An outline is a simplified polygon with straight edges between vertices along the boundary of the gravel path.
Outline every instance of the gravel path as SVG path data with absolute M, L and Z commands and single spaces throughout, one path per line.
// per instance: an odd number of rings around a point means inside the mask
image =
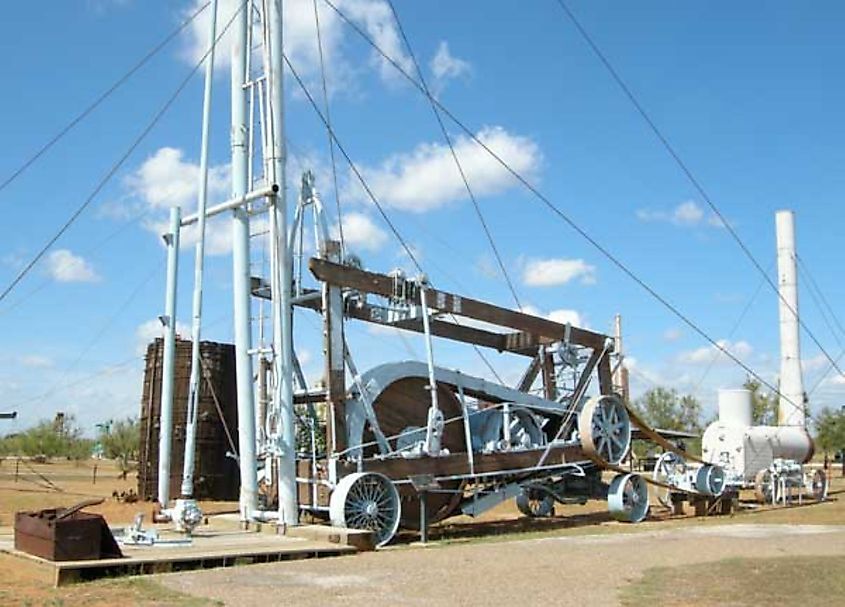
M 562 604 L 616 605 L 619 587 L 640 576 L 645 569 L 656 566 L 696 565 L 731 557 L 768 557 L 790 555 L 845 555 L 845 526 L 734 524 L 681 527 L 675 529 L 621 534 L 549 537 L 503 542 L 484 542 L 423 548 L 407 547 L 343 557 L 164 575 L 156 578 L 167 587 L 241 607 L 253 605 L 326 605 L 329 601 L 373 607 L 384 605 L 472 605 Z

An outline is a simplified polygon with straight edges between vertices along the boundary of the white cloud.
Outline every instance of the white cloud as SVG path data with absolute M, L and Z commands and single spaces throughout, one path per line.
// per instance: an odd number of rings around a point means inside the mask
M 636 215 L 639 220 L 646 222 L 667 222 L 682 227 L 693 227 L 706 225 L 712 227 L 722 227 L 724 223 L 714 214 L 706 214 L 702 207 L 692 200 L 689 200 L 681 203 L 669 211 L 642 209 L 636 210 Z
M 578 311 L 569 309 L 559 309 L 551 311 L 548 315 L 548 318 L 553 321 L 562 324 L 570 324 L 577 327 L 584 327 L 585 325 L 584 321 L 581 315 Z
M 588 328 L 586 317 L 576 310 L 570 309 L 559 309 L 553 310 L 547 313 L 532 305 L 528 304 L 523 306 L 521 310 L 524 313 L 542 318 L 546 318 L 552 321 L 562 324 L 568 323 L 574 326 L 582 328 Z
M 683 334 L 681 330 L 673 327 L 666 330 L 663 334 L 663 339 L 668 342 L 674 342 L 681 338 Z
M 199 165 L 185 160 L 183 150 L 171 147 L 162 147 L 146 159 L 138 169 L 124 180 L 126 185 L 132 193 L 146 202 L 149 206 L 159 209 L 168 209 L 173 206 L 181 206 L 184 214 L 189 209 L 194 209 L 196 205 L 199 185 Z M 208 185 L 209 202 L 222 202 L 230 191 L 230 165 L 210 166 Z
M 400 153 L 390 156 L 378 167 L 360 167 L 361 172 L 376 197 L 387 206 L 407 211 L 424 212 L 441 207 L 451 202 L 467 198 L 466 189 L 448 146 L 444 143 L 422 143 L 409 153 Z M 459 136 L 453 139 L 454 148 L 475 195 L 480 197 L 498 194 L 518 184 L 512 175 L 483 148 L 469 137 Z M 529 178 L 536 176 L 542 162 L 542 155 L 536 143 L 529 138 L 511 134 L 501 127 L 483 127 L 476 136 L 517 172 Z M 350 180 L 354 188 L 348 195 L 360 200 L 368 199 L 355 180 Z
M 286 54 L 300 75 L 307 81 L 319 78 L 320 64 L 313 0 L 286 0 L 283 4 L 284 43 Z M 335 0 L 334 4 L 355 23 L 361 27 L 380 48 L 409 74 L 414 75 L 413 62 L 403 48 L 389 5 L 383 0 Z M 344 37 L 351 31 L 342 21 L 336 12 L 322 2 L 318 2 L 320 32 L 329 88 L 335 90 L 349 86 L 358 68 L 350 64 L 344 48 Z M 220 0 L 218 8 L 217 33 L 221 36 L 215 55 L 215 67 L 221 70 L 229 68 L 231 61 L 232 28 L 223 33 L 225 27 L 241 4 L 240 0 Z M 203 11 L 189 28 L 189 38 L 184 55 L 186 60 L 195 65 L 207 52 L 209 45 L 208 34 L 210 11 Z M 384 80 L 393 82 L 399 75 L 391 64 L 373 50 L 369 60 Z M 253 38 L 257 47 L 261 40 L 260 18 L 256 17 L 253 26 Z M 193 0 L 190 7 L 183 13 L 186 18 L 204 5 L 206 0 Z M 255 65 L 262 61 L 262 54 L 259 50 L 255 55 Z
M 726 362 L 734 364 L 732 360 L 719 349 L 712 345 L 681 353 L 678 358 L 679 362 L 690 364 L 709 364 L 715 358 L 715 363 L 722 363 Z M 743 361 L 753 352 L 753 348 L 747 341 L 742 341 L 732 342 L 725 339 L 716 341 L 719 346 L 737 358 Z
M 181 206 L 183 217 L 196 211 L 199 183 L 199 165 L 185 159 L 182 149 L 162 147 L 148 157 L 139 168 L 124 179 L 124 184 L 131 195 L 125 204 L 139 203 L 152 211 L 151 217 L 145 222 L 145 227 L 159 237 L 170 228 L 166 210 L 173 206 Z M 222 255 L 231 251 L 232 229 L 226 215 L 209 219 L 206 225 L 206 254 L 211 255 Z M 230 192 L 231 175 L 229 163 L 209 167 L 208 192 L 208 206 L 228 200 Z M 194 246 L 199 236 L 197 223 L 182 230 L 180 243 L 183 248 Z M 258 222 L 253 221 L 253 232 L 257 229 Z
M 471 73 L 471 67 L 468 61 L 452 56 L 447 41 L 441 41 L 434 56 L 430 62 L 430 66 L 434 79 L 433 87 L 435 92 L 441 92 L 444 86 L 449 80 L 467 76 Z
M 49 276 L 54 280 L 58 282 L 68 283 L 77 282 L 96 282 L 101 279 L 89 262 L 82 257 L 74 254 L 69 249 L 60 249 L 52 252 L 47 256 L 46 265 Z
M 527 261 L 523 273 L 523 283 L 529 286 L 549 286 L 564 285 L 578 278 L 582 284 L 595 284 L 595 267 L 580 259 L 554 259 L 532 259 Z
M 827 380 L 830 384 L 840 386 L 845 384 L 845 375 L 841 375 L 837 373 L 834 373 L 831 378 Z
M 354 212 L 347 212 L 343 214 L 343 232 L 344 240 L 347 246 L 354 250 L 358 249 L 370 251 L 378 251 L 385 243 L 388 237 L 386 233 L 374 223 L 370 217 L 362 213 Z M 333 234 L 335 238 L 339 237 L 339 231 L 337 225 L 333 226 Z
M 24 355 L 19 358 L 20 364 L 26 367 L 35 368 L 51 368 L 54 364 L 53 360 L 48 357 L 39 355 Z
M 136 353 L 142 356 L 146 351 L 147 345 L 157 338 L 163 337 L 164 333 L 164 327 L 159 319 L 155 318 L 147 321 L 138 326 L 135 331 L 136 343 Z M 183 339 L 190 339 L 191 335 L 191 330 L 190 326 L 177 320 L 176 329 L 177 336 Z
M 802 369 L 806 372 L 818 371 L 829 368 L 829 359 L 823 354 L 821 353 L 812 357 L 802 359 Z
M 704 218 L 704 212 L 694 201 L 686 201 L 677 206 L 672 213 L 672 221 L 679 225 L 696 225 Z

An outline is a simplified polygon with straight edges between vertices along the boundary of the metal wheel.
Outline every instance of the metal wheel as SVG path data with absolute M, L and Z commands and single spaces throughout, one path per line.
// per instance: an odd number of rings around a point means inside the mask
M 509 421 L 507 434 L 505 430 L 505 416 L 504 411 L 497 411 L 487 419 L 481 430 L 480 434 L 484 449 L 495 451 L 499 451 L 511 449 L 526 449 L 539 447 L 544 444 L 544 435 L 536 418 L 529 410 L 523 407 L 512 407 L 507 416 Z
M 698 471 L 696 475 L 695 485 L 697 490 L 706 495 L 719 497 L 722 493 L 725 486 L 725 477 L 724 470 L 719 466 L 708 464 L 704 464 Z
M 608 505 L 611 516 L 619 521 L 635 523 L 641 522 L 648 514 L 649 506 L 648 487 L 646 482 L 639 474 L 618 474 L 611 482 L 608 493 Z
M 771 504 L 777 501 L 777 489 L 773 480 L 773 476 L 770 470 L 765 469 L 758 472 L 755 478 L 755 497 L 760 504 Z
M 383 546 L 391 540 L 398 529 L 401 511 L 401 504 L 398 491 L 392 481 L 382 474 L 370 472 L 349 474 L 339 482 L 330 497 L 330 518 L 334 526 L 356 529 L 369 530 L 373 532 L 376 546 Z
M 578 426 L 582 447 L 586 452 L 611 464 L 618 464 L 625 456 L 629 449 L 631 441 L 631 429 L 629 415 L 622 402 L 616 395 L 603 395 L 590 399 L 584 406 L 578 418 Z
M 828 483 L 825 472 L 819 469 L 817 469 L 812 472 L 809 485 L 813 498 L 817 501 L 822 501 L 826 499 L 828 491 Z
M 533 487 L 524 487 L 516 499 L 517 506 L 521 513 L 532 518 L 537 517 L 544 517 L 551 516 L 554 512 L 555 498 L 547 492 Z
M 680 456 L 672 452 L 664 452 L 658 459 L 653 469 L 652 478 L 657 482 L 665 484 L 674 484 L 674 479 L 679 478 L 686 473 L 686 464 L 684 459 Z M 668 488 L 656 486 L 653 490 L 660 504 L 667 508 L 672 508 L 671 494 L 671 490 Z

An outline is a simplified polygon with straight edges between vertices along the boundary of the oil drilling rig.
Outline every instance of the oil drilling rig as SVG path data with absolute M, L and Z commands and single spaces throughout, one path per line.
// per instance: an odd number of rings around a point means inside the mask
M 168 260 L 161 394 L 158 500 L 166 517 L 188 532 L 203 518 L 193 497 L 198 392 L 200 388 L 205 223 L 217 215 L 232 222 L 233 299 L 238 421 L 239 512 L 243 524 L 269 520 L 282 527 L 296 525 L 304 511 L 340 526 L 372 530 L 377 544 L 388 543 L 400 527 L 419 528 L 457 514 L 476 516 L 507 499 L 515 498 L 521 511 L 533 517 L 550 513 L 556 502 L 582 503 L 589 499 L 606 499 L 612 516 L 637 523 L 649 512 L 648 483 L 671 486 L 621 468 L 634 436 L 650 440 L 687 461 L 696 461 L 642 421 L 619 395 L 613 381 L 614 337 L 438 289 L 422 274 L 368 271 L 351 262 L 333 236 L 311 172 L 303 174 L 296 203 L 289 203 L 285 162 L 282 15 L 278 0 L 248 0 L 231 19 L 231 199 L 212 205 L 207 204 L 208 146 L 216 17 L 210 23 L 197 212 L 186 217 L 174 207 L 166 240 Z M 194 268 L 192 362 L 188 402 L 174 402 L 174 361 L 180 231 L 195 224 L 199 233 Z M 423 335 L 426 351 L 425 361 L 398 360 L 359 370 L 347 333 L 348 323 L 362 323 Z M 522 359 L 521 377 L 513 386 L 437 364 L 434 337 Z M 322 344 L 323 378 L 310 387 L 295 352 L 294 309 L 316 315 Z M 183 479 L 179 497 L 169 493 L 174 407 L 187 407 Z M 265 221 L 269 259 L 269 275 L 251 276 L 250 222 Z M 700 461 L 691 490 L 714 497 L 722 493 L 724 477 L 720 466 Z M 257 301 L 267 302 L 270 337 L 265 344 L 262 324 L 257 344 L 250 311 Z M 314 246 L 304 246 L 305 224 L 312 223 Z M 306 264 L 298 264 L 296 251 L 315 251 Z M 604 471 L 616 473 L 608 484 Z

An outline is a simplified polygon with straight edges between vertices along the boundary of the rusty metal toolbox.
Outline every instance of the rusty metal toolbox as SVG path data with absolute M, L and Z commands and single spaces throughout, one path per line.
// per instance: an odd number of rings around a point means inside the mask
M 52 561 L 92 560 L 106 558 L 119 558 L 123 556 L 104 518 L 100 515 L 80 511 L 85 507 L 101 503 L 104 500 L 89 500 L 68 508 L 48 509 L 32 512 L 17 512 L 15 518 L 14 539 L 15 549 Z

